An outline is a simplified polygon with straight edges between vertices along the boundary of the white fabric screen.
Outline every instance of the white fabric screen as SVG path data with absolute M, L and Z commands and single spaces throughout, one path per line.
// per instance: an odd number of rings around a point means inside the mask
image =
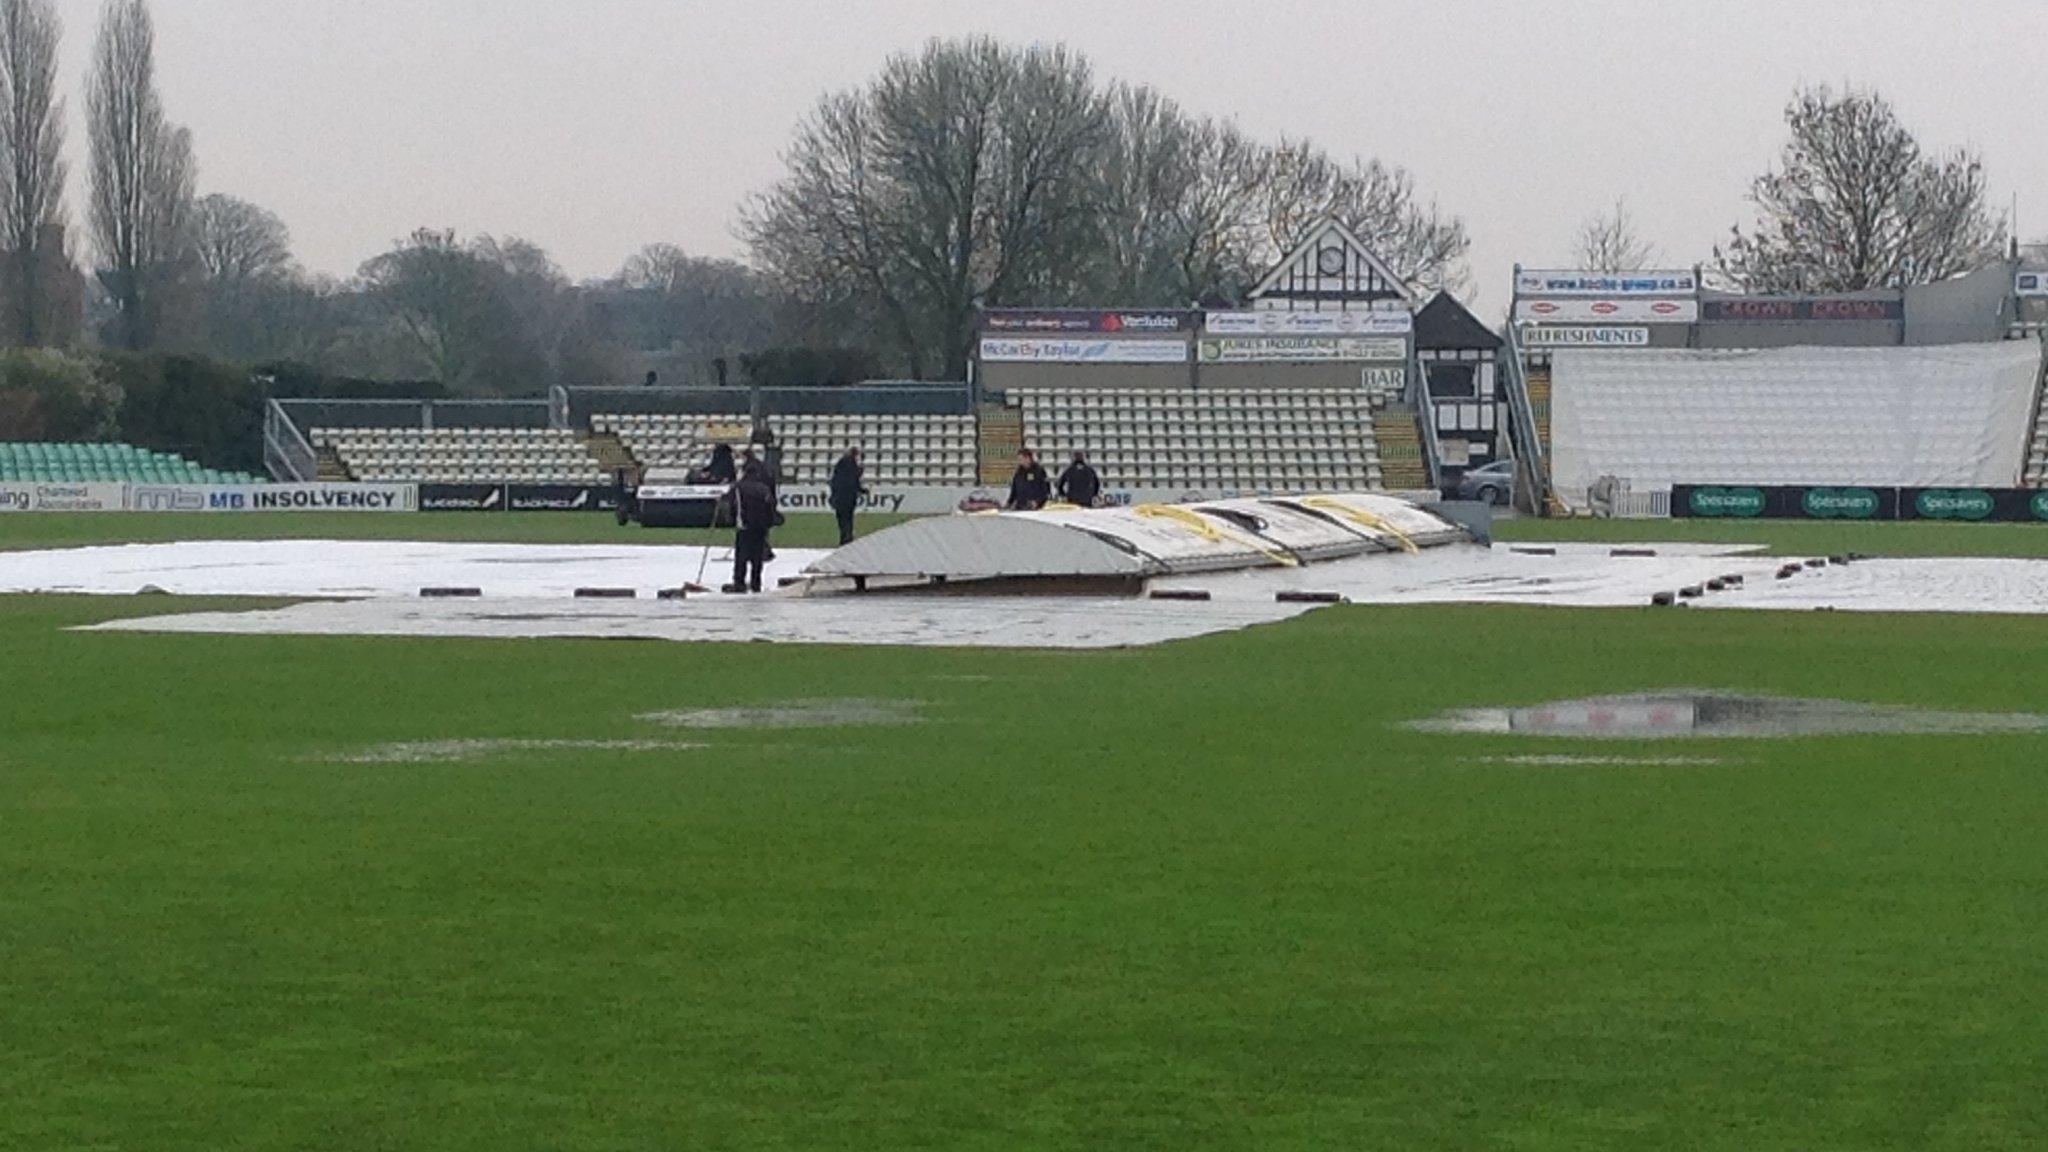
M 1678 483 L 1827 484 L 2012 487 L 2018 483 L 2040 365 L 2040 345 L 2028 342 L 1900 348 L 1791 348 L 1749 351 L 1657 350 L 1557 351 L 1552 362 L 1552 472 L 1560 496 L 1577 504 L 1596 478 L 1611 473 L 1639 490 Z

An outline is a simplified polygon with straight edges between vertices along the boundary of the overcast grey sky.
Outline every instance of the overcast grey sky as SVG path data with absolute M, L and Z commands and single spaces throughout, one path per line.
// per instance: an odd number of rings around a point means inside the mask
M 280 213 L 308 267 L 341 276 L 418 225 L 518 234 L 545 245 L 573 277 L 607 275 L 642 243 L 667 240 L 708 255 L 740 255 L 731 230 L 741 200 L 776 177 L 779 149 L 821 92 L 860 84 L 889 55 L 936 36 L 984 32 L 1015 42 L 1062 41 L 1087 53 L 1102 75 L 1151 84 L 1196 111 L 1232 118 L 1259 136 L 1307 135 L 1341 154 L 1372 154 L 1411 168 L 1423 189 L 1469 222 L 1478 294 L 1498 307 L 1511 265 L 1562 262 L 1581 219 L 1623 194 L 1668 262 L 1699 261 L 1744 211 L 1743 190 L 1781 143 L 1780 108 L 1800 81 L 1851 82 L 1884 90 L 1927 145 L 1981 148 L 2001 208 L 2017 193 L 2021 231 L 2048 236 L 2048 2 L 1975 0 L 1433 0 L 1012 0 L 1006 3 L 891 0 L 155 0 L 162 86 L 171 117 L 194 130 L 201 190 L 235 193 Z M 84 73 L 98 0 L 61 0 L 73 118 L 74 215 L 82 202 Z

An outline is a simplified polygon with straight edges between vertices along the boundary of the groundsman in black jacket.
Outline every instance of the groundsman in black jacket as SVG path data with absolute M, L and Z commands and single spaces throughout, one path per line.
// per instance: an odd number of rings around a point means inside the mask
M 1093 508 L 1101 491 L 1101 484 L 1098 474 L 1086 461 L 1083 453 L 1075 451 L 1069 466 L 1061 475 L 1058 482 L 1058 491 L 1061 499 L 1083 508 Z
M 829 502 L 837 517 L 841 547 L 855 539 L 854 516 L 860 497 L 869 493 L 864 484 L 863 451 L 858 445 L 849 447 L 835 465 L 829 483 Z
M 1019 452 L 1017 469 L 1013 475 L 1007 509 L 1012 510 L 1035 510 L 1043 507 L 1051 497 L 1051 483 L 1045 470 L 1036 460 L 1035 455 L 1030 449 Z

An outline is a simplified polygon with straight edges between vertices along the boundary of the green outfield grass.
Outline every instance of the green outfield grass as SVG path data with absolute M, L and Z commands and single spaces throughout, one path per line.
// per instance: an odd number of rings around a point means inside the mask
M 1079 655 L 564 642 L 195 637 L 78 633 L 66 627 L 178 602 L 16 597 L 0 606 L 0 1149 L 979 1149 L 2024 1150 L 2047 1133 L 2048 739 L 2021 736 L 1844 738 L 1647 745 L 1425 735 L 1397 726 L 1442 707 L 1669 686 L 1715 687 L 1974 709 L 2038 710 L 2048 619 L 1485 608 L 1329 609 L 1288 624 L 1144 651 Z M 674 733 L 632 719 L 650 710 L 838 695 L 924 702 L 930 722 L 916 727 Z M 319 757 L 391 740 L 678 738 L 707 743 L 695 752 L 529 751 L 463 764 L 336 764 Z M 1531 767 L 1487 761 L 1528 752 L 1711 757 L 1708 766 Z
M 0 515 L 0 550 L 195 539 L 371 539 L 562 543 L 691 543 L 729 540 L 730 532 L 693 532 L 617 526 L 612 516 L 592 513 L 479 513 L 451 512 L 400 515 L 316 513 L 166 515 L 153 513 Z M 1496 535 L 1506 541 L 1696 541 L 1764 544 L 1777 554 L 1808 555 L 1859 551 L 1898 556 L 1990 555 L 2048 557 L 2048 525 L 1911 522 L 1862 524 L 1804 521 L 1621 520 L 1518 520 L 1499 521 Z M 776 543 L 786 547 L 826 547 L 836 542 L 836 524 L 829 514 L 794 514 L 776 535 Z M 866 534 L 903 520 L 906 516 L 861 515 L 858 529 Z
M 1774 554 L 1812 556 L 1858 551 L 1885 556 L 1983 556 L 2048 557 L 2048 525 L 1909 521 L 1858 524 L 1828 521 L 1671 519 L 1617 520 L 1562 520 L 1514 519 L 1496 523 L 1497 539 L 1532 542 L 1692 542 L 1765 544 Z

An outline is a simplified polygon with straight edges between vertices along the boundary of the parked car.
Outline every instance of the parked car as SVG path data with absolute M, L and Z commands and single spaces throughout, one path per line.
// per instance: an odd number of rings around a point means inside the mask
M 1466 471 L 1457 482 L 1455 494 L 1458 499 L 1482 501 L 1493 504 L 1507 504 L 1512 501 L 1515 488 L 1515 463 L 1511 460 L 1500 460 Z

